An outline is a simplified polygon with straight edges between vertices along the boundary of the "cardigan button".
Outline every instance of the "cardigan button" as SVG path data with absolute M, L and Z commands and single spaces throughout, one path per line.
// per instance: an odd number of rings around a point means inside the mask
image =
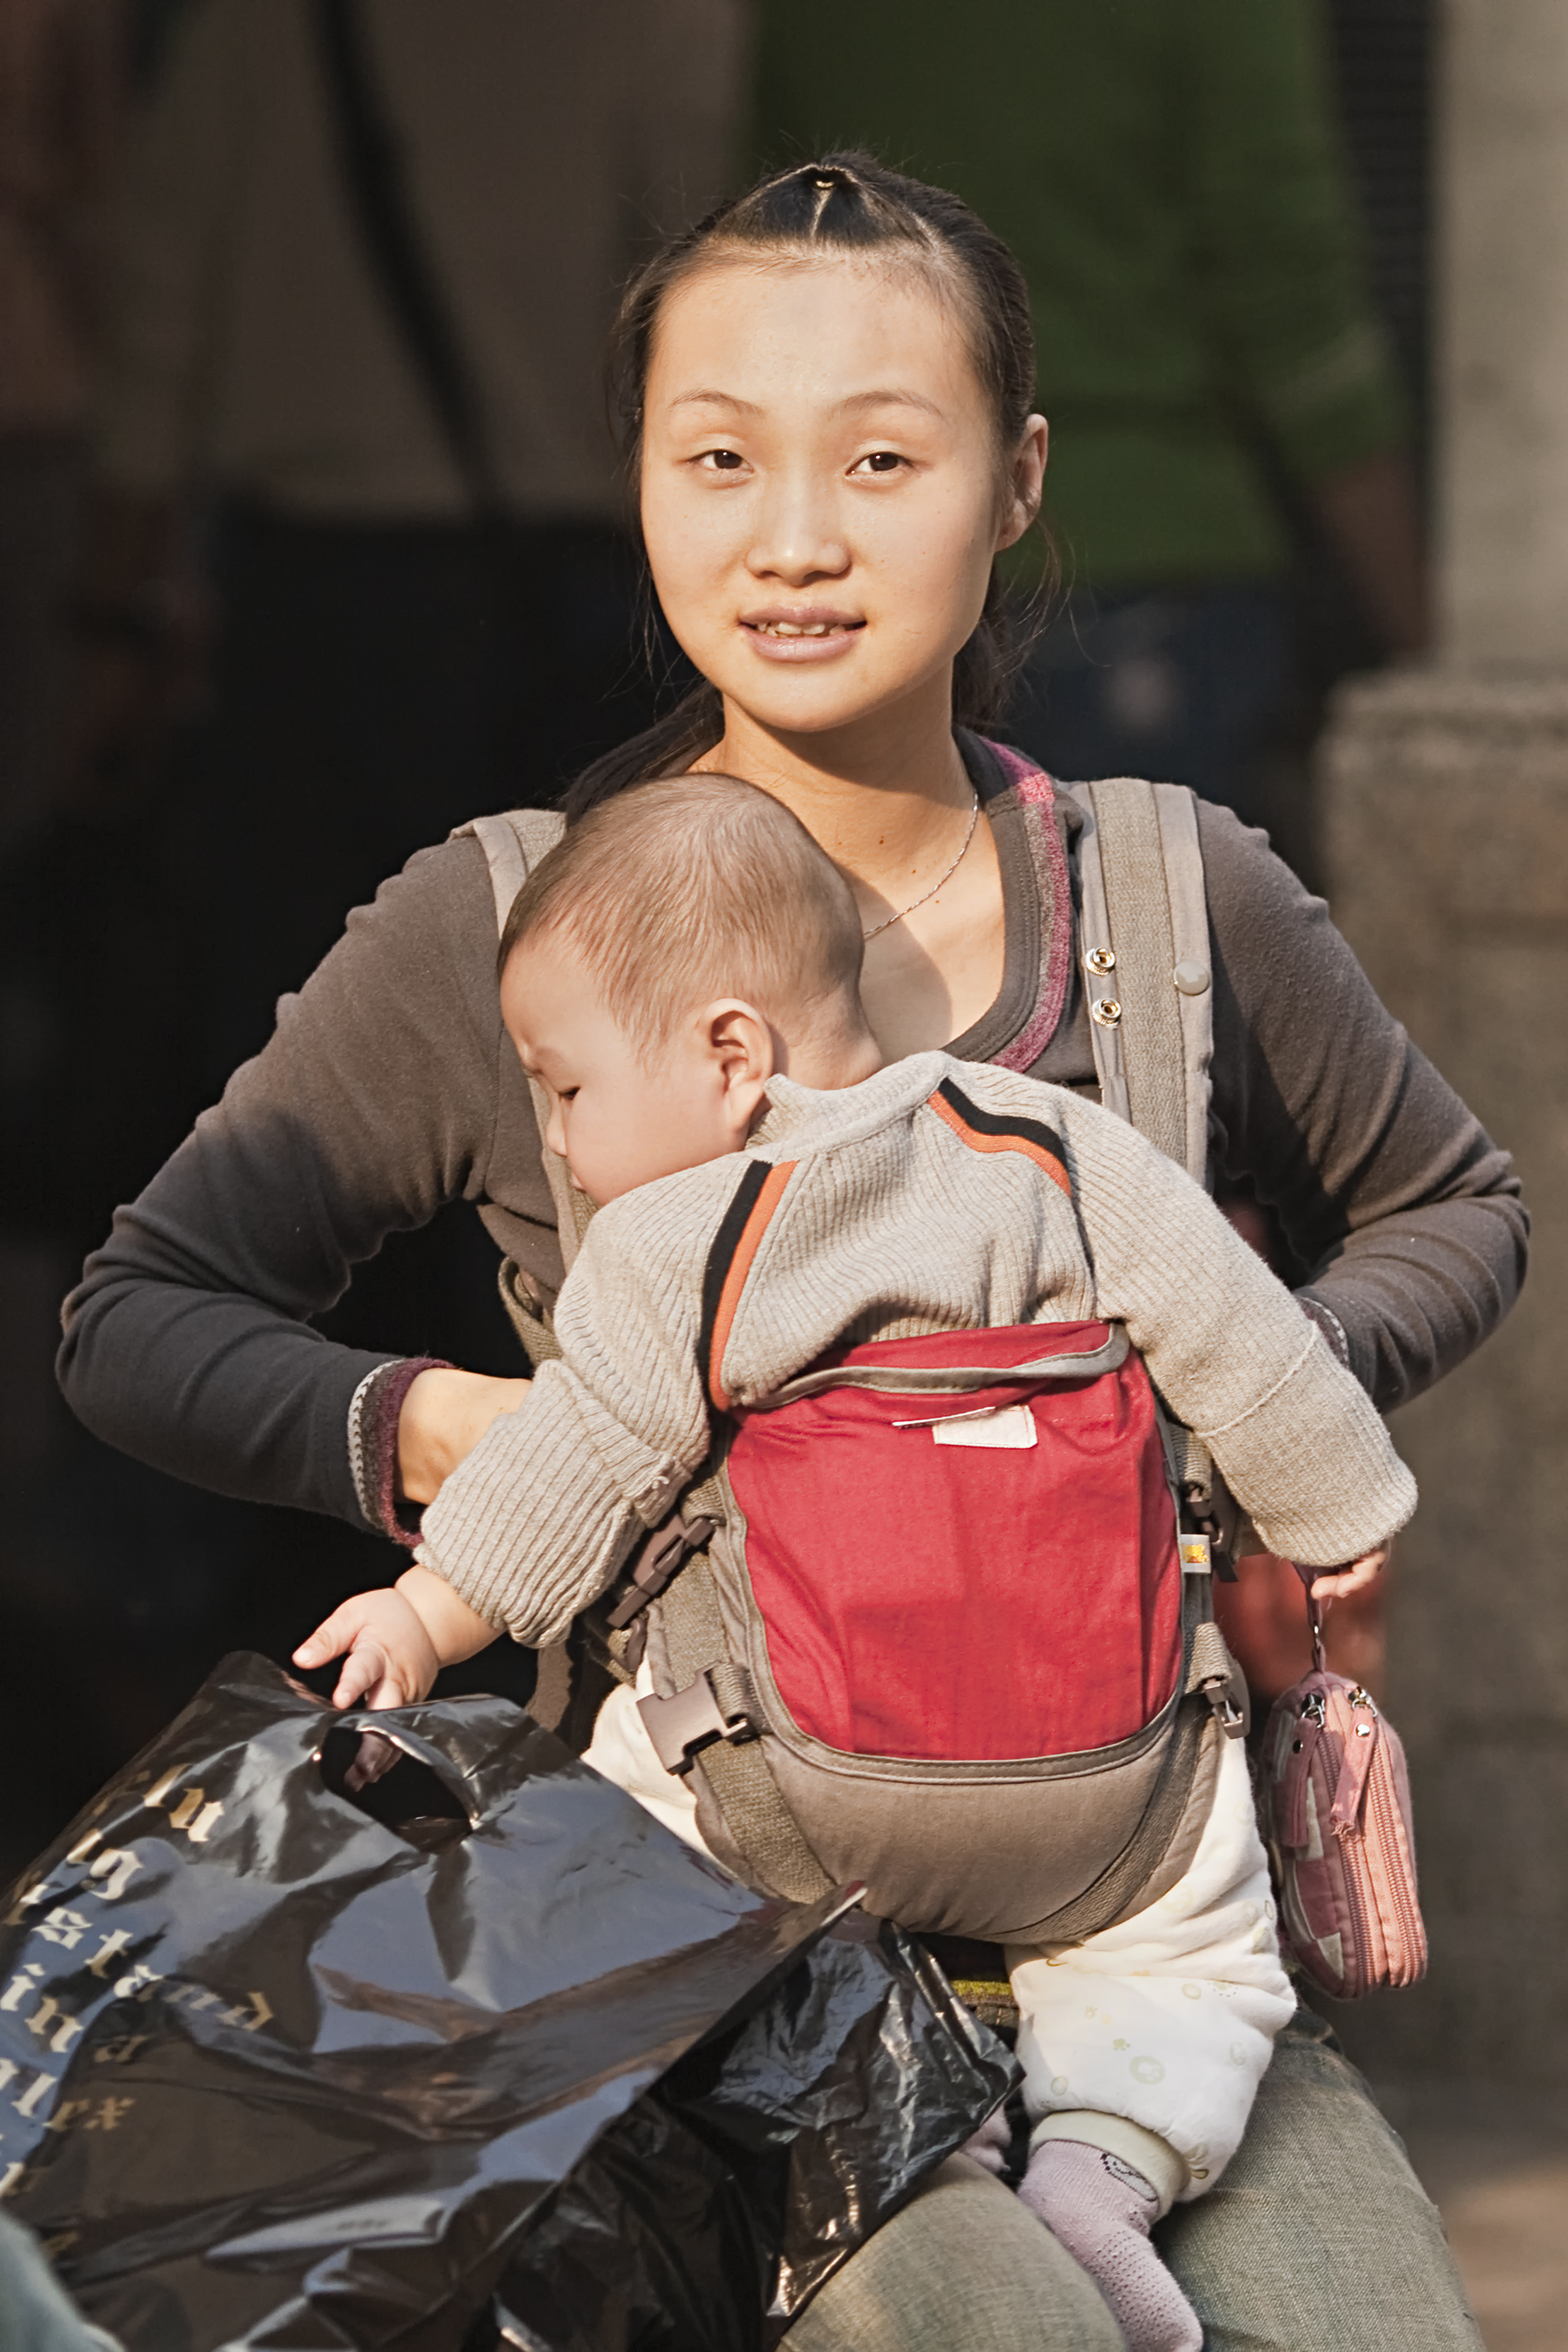
M 1207 991 L 1210 985 L 1210 972 L 1206 967 L 1197 961 L 1185 961 L 1176 963 L 1173 973 L 1174 986 L 1183 995 L 1198 996 Z
M 1089 1007 L 1090 1016 L 1100 1026 L 1112 1027 L 1118 1024 L 1121 1017 L 1121 1007 L 1119 1002 L 1110 998 L 1101 997 L 1093 1001 Z
M 1098 976 L 1103 976 L 1115 969 L 1116 956 L 1114 950 L 1109 948 L 1098 947 L 1089 950 L 1083 958 L 1089 971 Z

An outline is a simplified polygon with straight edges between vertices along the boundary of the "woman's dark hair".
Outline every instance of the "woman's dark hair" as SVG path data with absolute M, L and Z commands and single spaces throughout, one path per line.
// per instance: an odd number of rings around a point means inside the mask
M 710 259 L 750 247 L 769 255 L 882 257 L 923 267 L 956 300 L 979 380 L 993 408 L 999 462 L 1010 462 L 1035 402 L 1035 352 L 1026 282 L 1010 250 L 959 197 L 889 170 L 868 154 L 846 151 L 771 175 L 670 242 L 638 272 L 626 290 L 613 331 L 610 358 L 610 404 L 624 461 L 634 482 L 641 451 L 645 394 L 658 317 L 667 296 Z M 649 730 L 594 762 L 570 785 L 563 803 L 570 820 L 626 787 L 681 769 L 718 744 L 723 730 L 719 690 L 704 680 Z M 997 717 L 1008 685 L 1040 624 L 1056 571 L 1054 551 L 1041 524 L 1047 557 L 1043 586 L 1021 613 L 1011 605 L 994 569 L 980 622 L 954 661 L 953 704 L 956 722 L 980 727 Z

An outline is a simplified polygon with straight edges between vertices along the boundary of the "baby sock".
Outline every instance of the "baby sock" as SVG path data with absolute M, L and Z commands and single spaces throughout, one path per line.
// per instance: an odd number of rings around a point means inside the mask
M 1084 2142 L 1048 2138 L 1036 2148 L 1017 2194 L 1091 2276 L 1124 2336 L 1129 2352 L 1202 2352 L 1202 2330 L 1193 2310 L 1150 2242 L 1148 2232 L 1160 2212 L 1160 2199 L 1144 2177 L 1119 2157 Z

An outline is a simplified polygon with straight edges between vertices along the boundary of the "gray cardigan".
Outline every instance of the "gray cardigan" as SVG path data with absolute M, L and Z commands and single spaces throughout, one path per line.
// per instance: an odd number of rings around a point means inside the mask
M 68 1402 L 94 1433 L 142 1460 L 226 1493 L 327 1511 L 363 1526 L 346 1437 L 353 1391 L 384 1356 L 330 1343 L 305 1320 L 330 1307 L 391 1232 L 416 1228 L 458 1197 L 473 1202 L 495 1242 L 552 1298 L 563 1276 L 553 1213 L 527 1085 L 500 1024 L 495 974 L 495 911 L 482 848 L 465 837 L 420 853 L 363 908 L 300 993 L 281 1001 L 278 1031 L 115 1225 L 66 1305 L 59 1373 Z M 1215 974 L 1212 1163 L 1221 1185 L 1249 1184 L 1277 1213 L 1300 1284 L 1339 1319 L 1355 1375 L 1385 1410 L 1420 1392 L 1479 1346 L 1512 1306 L 1523 1276 L 1528 1223 L 1510 1162 L 1378 1001 L 1323 906 L 1227 811 L 1199 803 Z M 950 1050 L 964 1061 L 989 1061 L 1026 1029 L 1040 992 L 1040 908 L 1023 813 L 997 762 L 970 738 L 965 750 L 997 839 L 1008 949 L 996 1003 Z M 1089 1093 L 1098 1091 L 1077 958 L 1062 1017 L 1028 1074 Z M 1079 813 L 1058 799 L 1058 816 L 1071 859 Z

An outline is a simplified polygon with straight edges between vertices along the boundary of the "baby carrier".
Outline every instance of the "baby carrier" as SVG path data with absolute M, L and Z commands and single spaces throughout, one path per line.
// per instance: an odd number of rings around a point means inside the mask
M 860 1878 L 871 1910 L 938 1936 L 1032 1942 L 1078 1941 L 1154 1900 L 1188 1868 L 1209 1811 L 1220 1737 L 1245 1729 L 1245 1690 L 1213 1619 L 1209 1580 L 1218 1548 L 1212 1474 L 1197 1441 L 1169 1422 L 1123 1329 L 1104 1323 L 1041 1325 L 879 1340 L 837 1352 L 751 1410 L 735 1412 L 721 1384 L 725 1341 L 757 1247 L 787 1185 L 791 1166 L 748 1159 L 712 1248 L 704 1283 L 701 1365 L 713 1416 L 714 1451 L 698 1484 L 577 1629 L 574 1662 L 547 1654 L 536 1704 L 584 1744 L 609 1677 L 630 1681 L 645 1658 L 655 1689 L 638 1703 L 660 1759 L 694 1789 L 700 1827 L 712 1850 L 752 1884 L 802 1900 Z M 1082 813 L 1083 959 L 1103 1099 L 1200 1177 L 1205 1166 L 1209 1042 L 1208 929 L 1192 796 L 1182 789 L 1123 781 L 1074 788 Z M 948 1081 L 930 1105 L 975 1152 L 1020 1151 L 1070 1190 L 1059 1139 L 1043 1124 L 985 1113 Z M 502 920 L 530 858 L 543 853 L 560 821 L 523 814 L 478 822 Z M 502 1280 L 531 1353 L 543 1352 L 537 1310 Z M 560 1184 L 563 1236 L 582 1232 L 581 1197 Z

